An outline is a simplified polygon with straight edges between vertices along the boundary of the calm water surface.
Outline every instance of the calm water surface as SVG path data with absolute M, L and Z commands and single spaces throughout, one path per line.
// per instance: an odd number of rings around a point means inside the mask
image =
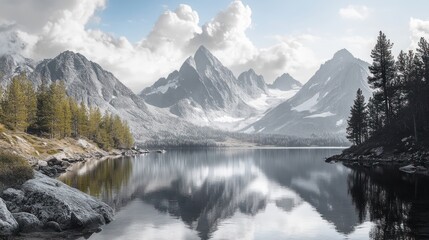
M 104 201 L 116 209 L 117 213 L 115 221 L 103 227 L 103 232 L 92 235 L 90 239 L 245 239 L 259 239 L 263 240 L 284 239 L 427 239 L 429 230 L 429 178 L 422 176 L 409 175 L 390 168 L 348 168 L 340 164 L 326 164 L 323 158 L 341 152 L 337 149 L 217 149 L 215 150 L 191 150 L 169 151 L 164 154 L 152 153 L 135 157 L 89 162 L 76 166 L 74 170 L 61 177 L 61 180 Z

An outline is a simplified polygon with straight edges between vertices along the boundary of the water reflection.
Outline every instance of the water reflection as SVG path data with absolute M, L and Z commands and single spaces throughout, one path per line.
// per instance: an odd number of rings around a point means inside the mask
M 370 218 L 375 224 L 370 233 L 371 238 L 376 239 L 429 239 L 429 189 L 427 188 L 429 181 L 427 176 L 410 175 L 402 173 L 395 168 L 383 168 L 379 167 L 374 170 L 362 168 L 353 167 L 354 171 L 349 175 L 348 180 L 349 189 L 360 219 Z
M 350 239 L 409 239 L 415 236 L 421 236 L 425 229 L 429 203 L 424 186 L 427 179 L 420 177 L 407 177 L 397 171 L 360 169 L 353 169 L 338 165 L 327 164 L 322 161 L 325 157 L 338 153 L 340 150 L 318 149 L 300 149 L 296 150 L 276 149 L 242 150 L 217 150 L 171 151 L 165 154 L 150 154 L 132 158 L 114 159 L 83 164 L 60 179 L 99 198 L 120 210 L 115 221 L 105 227 L 101 233 L 93 235 L 91 239 L 135 239 L 139 238 L 150 239 Z

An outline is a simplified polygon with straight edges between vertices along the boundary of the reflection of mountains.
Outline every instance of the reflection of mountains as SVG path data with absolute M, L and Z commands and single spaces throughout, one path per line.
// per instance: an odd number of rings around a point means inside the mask
M 167 211 L 172 215 L 180 217 L 191 226 L 196 221 L 196 228 L 204 239 L 215 229 L 218 222 L 233 215 L 236 210 L 249 214 L 255 214 L 266 206 L 267 201 L 274 201 L 278 207 L 286 211 L 291 211 L 300 202 L 300 198 L 314 206 L 324 219 L 334 224 L 337 230 L 345 234 L 352 232 L 355 226 L 359 225 L 359 220 L 350 198 L 347 194 L 347 179 L 348 171 L 344 168 L 337 168 L 322 161 L 324 155 L 328 156 L 333 153 L 329 150 L 311 151 L 293 151 L 275 150 L 265 151 L 255 150 L 255 152 L 239 151 L 233 153 L 220 151 L 210 156 L 204 151 L 186 153 L 187 159 L 180 159 L 181 155 L 173 156 L 159 155 L 154 159 L 146 159 L 141 173 L 132 175 L 141 179 L 130 182 L 141 182 L 138 195 L 161 211 Z M 279 198 L 274 196 L 276 191 L 281 193 Z M 206 159 L 203 163 L 199 159 Z
M 179 217 L 189 226 L 198 231 L 201 239 L 208 239 L 217 228 L 218 223 L 222 220 L 231 217 L 237 211 L 250 215 L 254 215 L 264 208 L 268 201 L 276 201 L 277 205 L 289 210 L 301 202 L 298 196 L 291 191 L 283 188 L 277 184 L 269 181 L 255 164 L 241 155 L 233 156 L 216 156 L 201 163 L 199 155 L 206 152 L 201 152 L 192 157 L 185 159 L 172 158 L 164 159 L 162 155 L 157 159 L 146 159 L 142 172 L 137 175 L 141 184 L 136 195 L 141 197 L 145 201 L 152 204 L 160 211 Z
M 281 185 L 290 187 L 294 191 L 305 201 L 312 205 L 321 215 L 327 221 L 332 223 L 338 231 L 345 234 L 349 234 L 354 230 L 355 226 L 359 225 L 359 220 L 356 211 L 348 194 L 347 177 L 350 171 L 344 167 L 326 164 L 323 160 L 325 156 L 332 154 L 332 150 L 320 150 L 316 152 L 314 150 L 292 151 L 285 152 L 280 150 L 266 152 L 265 155 L 261 156 L 259 161 L 262 169 L 272 180 L 277 182 Z M 264 163 L 263 159 L 271 159 L 268 165 Z M 293 161 L 293 159 L 299 159 L 299 161 Z M 286 158 L 288 160 L 286 165 L 285 163 Z
M 188 152 L 169 152 L 165 154 L 152 154 L 133 159 L 115 160 L 122 162 L 121 166 L 127 162 L 131 169 L 129 174 L 124 167 L 115 166 L 112 170 L 114 175 L 124 171 L 127 181 L 119 181 L 122 187 L 115 189 L 114 194 L 103 195 L 103 200 L 112 203 L 124 203 L 130 199 L 138 197 L 151 204 L 158 210 L 180 218 L 191 228 L 198 231 L 202 239 L 208 239 L 217 228 L 219 222 L 232 216 L 237 211 L 250 215 L 254 215 L 265 208 L 268 202 L 274 202 L 278 208 L 287 211 L 291 211 L 303 201 L 310 203 L 321 215 L 325 219 L 334 224 L 337 230 L 348 235 L 360 221 L 347 191 L 347 180 L 348 171 L 341 167 L 337 168 L 322 161 L 324 156 L 328 156 L 336 153 L 331 150 L 301 150 L 293 151 L 277 150 L 197 151 L 193 150 Z M 102 174 L 93 173 L 89 171 L 86 179 L 98 182 L 94 177 Z M 103 169 L 110 166 L 99 165 Z M 107 181 L 102 177 L 100 181 Z

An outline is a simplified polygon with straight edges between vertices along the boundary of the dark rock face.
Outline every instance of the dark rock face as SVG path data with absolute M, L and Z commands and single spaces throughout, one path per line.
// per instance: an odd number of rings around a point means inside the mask
M 11 235 L 18 231 L 22 233 L 27 233 L 43 231 L 58 231 L 79 229 L 88 232 L 98 231 L 99 227 L 113 220 L 114 210 L 106 204 L 57 180 L 48 177 L 35 171 L 35 178 L 27 181 L 22 185 L 20 190 L 10 188 L 5 190 L 2 194 L 5 202 L 0 198 L 0 236 L 4 236 Z M 12 209 L 12 214 L 8 209 Z
M 14 213 L 12 214 L 15 219 L 18 223 L 20 232 L 31 232 L 40 230 L 42 228 L 42 224 L 40 220 L 34 215 L 29 213 L 24 212 L 20 212 L 18 213 Z
M 20 204 L 21 206 L 23 199 L 24 201 L 24 193 L 20 190 L 15 189 L 11 188 L 9 188 L 4 191 L 3 192 L 2 197 L 9 211 L 13 213 L 16 213 L 20 211 Z
M 17 222 L 7 208 L 6 205 L 2 199 L 0 197 L 0 236 L 6 236 L 11 235 L 18 230 L 18 224 Z
M 36 65 L 34 61 L 30 59 L 24 57 L 18 54 L 5 54 L 7 55 L 0 56 L 0 73 L 3 73 L 0 77 L 0 84 L 1 86 L 5 86 L 9 83 L 11 78 L 14 76 L 24 72 L 28 74 L 32 72 L 34 69 Z

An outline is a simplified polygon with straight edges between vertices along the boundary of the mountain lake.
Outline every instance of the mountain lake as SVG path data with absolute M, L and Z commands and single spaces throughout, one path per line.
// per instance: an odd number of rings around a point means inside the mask
M 263 240 L 292 239 L 418 239 L 428 237 L 429 211 L 429 180 L 427 176 L 406 174 L 392 167 L 363 168 L 358 167 L 348 168 L 339 163 L 329 164 L 324 162 L 326 157 L 340 153 L 342 149 L 330 149 L 326 148 L 312 149 L 301 148 L 293 149 L 276 148 L 244 149 L 225 148 L 220 149 L 186 150 L 170 150 L 163 154 L 154 152 L 138 156 L 87 162 L 75 166 L 71 171 L 60 177 L 62 181 L 104 201 L 116 209 L 116 220 L 103 227 L 101 232 L 92 235 L 88 239 L 155 239 L 159 240 L 182 239 L 259 239 Z

